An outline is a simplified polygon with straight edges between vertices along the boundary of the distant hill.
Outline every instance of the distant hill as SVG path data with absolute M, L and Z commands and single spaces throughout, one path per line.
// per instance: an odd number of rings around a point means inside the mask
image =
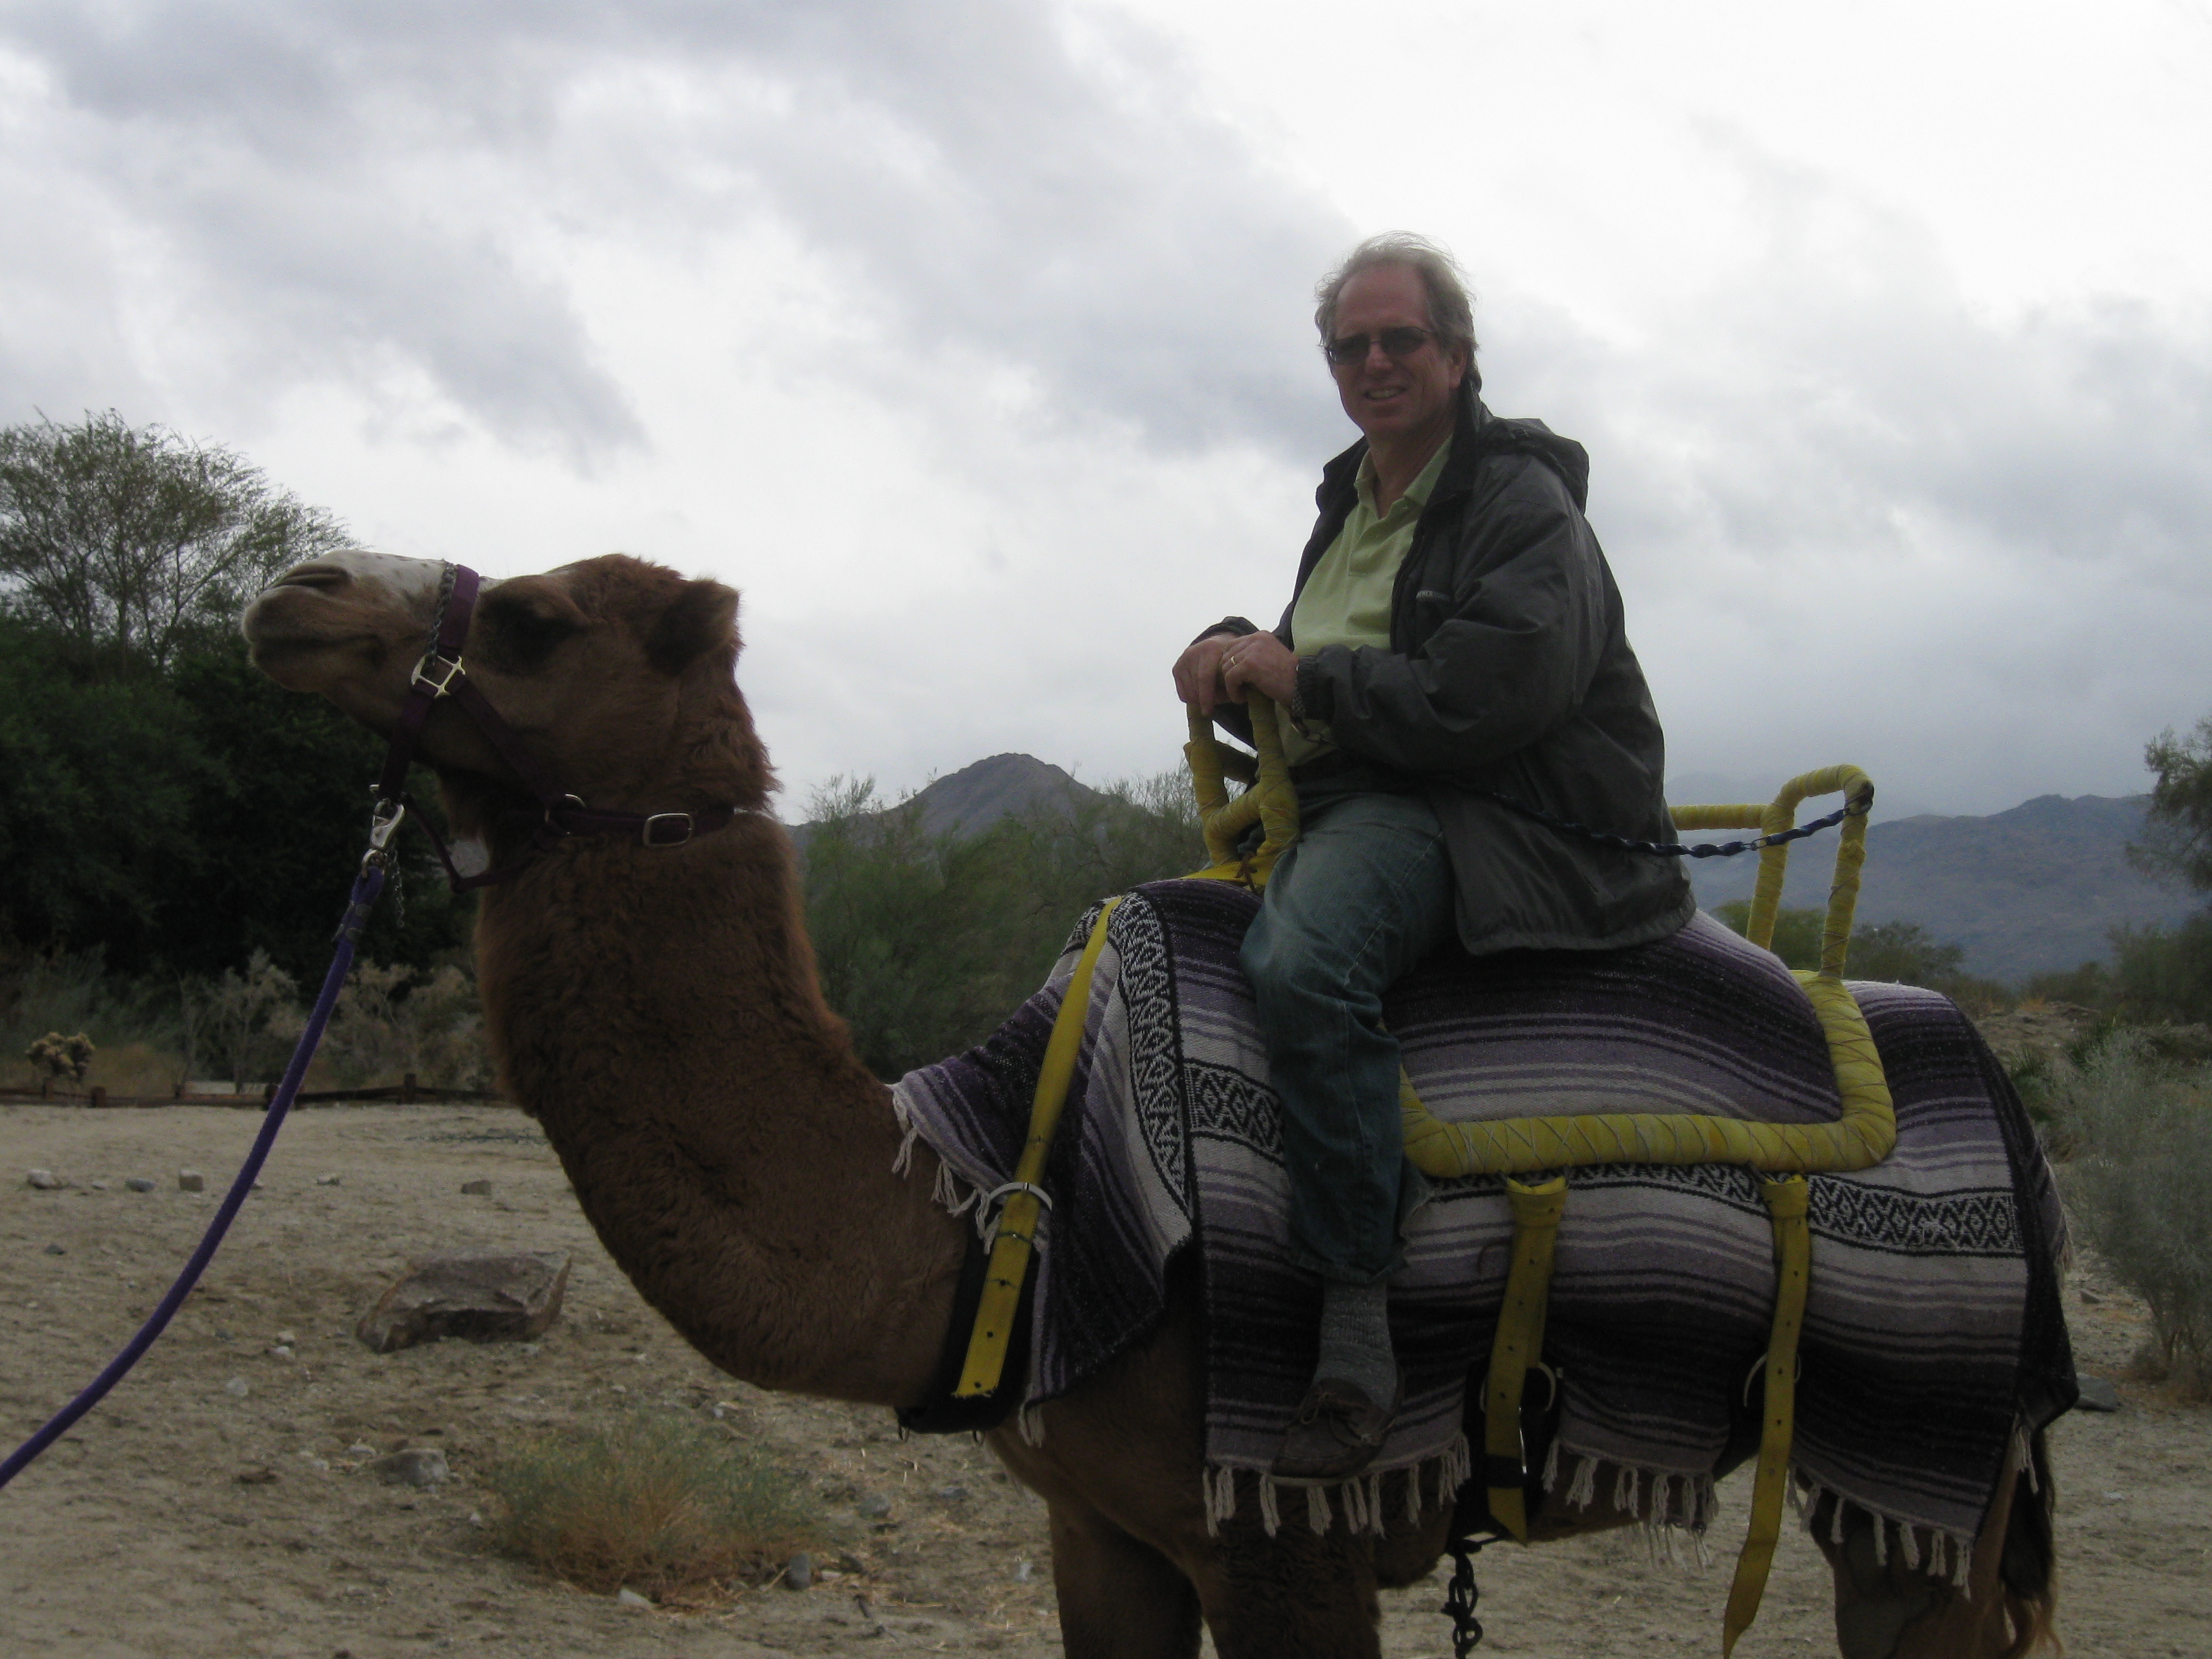
M 2148 796 L 2068 798 L 2052 794 L 1984 817 L 1922 815 L 1871 824 L 1857 915 L 1860 921 L 1905 921 L 1923 923 L 1936 939 L 1966 947 L 1967 971 L 2007 981 L 2110 957 L 2107 933 L 2116 923 L 2175 922 L 2200 907 L 2203 900 L 2147 879 L 2127 865 L 2124 848 L 2141 835 Z M 1832 872 L 1834 834 L 1826 833 L 1793 846 L 1784 905 L 1825 908 Z M 1751 896 L 1757 858 L 1692 860 L 1690 868 L 1699 901 L 1706 907 Z M 1833 803 L 1815 801 L 1801 809 L 1801 818 L 1826 812 Z M 1728 833 L 1700 834 L 1692 840 L 1725 840 Z
M 1004 753 L 984 759 L 930 783 L 915 797 L 921 806 L 923 826 L 932 833 L 973 834 L 986 829 L 1003 817 L 1025 812 L 1042 805 L 1066 810 L 1079 803 L 1102 798 L 1065 770 L 1024 753 Z
M 1100 796 L 1065 770 L 1024 753 L 1003 753 L 976 762 L 950 775 L 933 781 L 912 798 L 921 806 L 922 827 L 928 833 L 966 836 L 981 832 L 1004 817 L 1023 813 L 1042 805 L 1065 811 Z M 794 841 L 803 851 L 813 825 L 802 823 L 791 829 Z

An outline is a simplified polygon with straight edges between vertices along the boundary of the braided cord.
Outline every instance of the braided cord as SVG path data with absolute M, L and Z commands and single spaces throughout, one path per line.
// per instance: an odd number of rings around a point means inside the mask
M 1540 807 L 1503 792 L 1475 789 L 1476 793 L 1548 828 L 1579 836 L 1596 844 L 1622 850 L 1701 859 L 1734 856 L 1801 840 L 1844 822 L 1847 817 L 1865 813 L 1871 804 L 1854 802 L 1803 825 L 1744 840 L 1719 843 L 1663 843 L 1627 837 L 1614 832 L 1598 830 L 1560 817 Z

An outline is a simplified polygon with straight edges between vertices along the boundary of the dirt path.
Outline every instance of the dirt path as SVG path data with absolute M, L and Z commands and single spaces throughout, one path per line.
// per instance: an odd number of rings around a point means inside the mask
M 713 1372 L 644 1306 L 584 1226 L 552 1154 L 527 1120 L 507 1109 L 410 1107 L 318 1109 L 296 1117 L 201 1291 L 119 1392 L 0 1498 L 0 1654 L 91 1659 L 392 1659 L 440 1650 L 572 1659 L 726 1659 L 764 1654 L 1059 1653 L 1042 1510 L 965 1439 L 898 1441 L 886 1413 L 771 1397 Z M 483 1473 L 502 1449 L 555 1426 L 599 1420 L 644 1397 L 722 1413 L 812 1482 L 854 1565 L 802 1593 L 768 1587 L 711 1613 L 628 1607 L 551 1583 L 484 1547 Z M 205 1224 L 260 1120 L 252 1113 L 204 1109 L 108 1112 L 0 1108 L 0 1437 L 11 1446 L 94 1372 L 156 1299 Z M 2212 1650 L 2212 1414 L 2124 1381 L 2122 1413 L 2067 1418 L 2057 1427 L 2066 1636 L 2074 1654 L 2108 1659 L 2201 1659 Z M 1650 1564 L 1625 1536 L 1482 1558 L 1484 1655 L 1613 1656 L 1716 1652 L 1729 1554 L 1745 1510 L 1741 1480 L 1729 1484 L 1711 1571 Z M 441 1344 L 379 1358 L 351 1339 L 352 1321 L 410 1255 L 456 1249 L 567 1249 L 574 1258 L 565 1316 L 537 1346 Z M 1832 1654 L 1825 1565 L 1793 1531 L 1743 1656 Z M 2142 1311 L 2105 1284 L 2069 1288 L 2084 1366 L 2113 1375 L 2142 1339 Z M 1386 1596 L 1384 1650 L 1396 1659 L 1449 1652 L 1438 1582 Z M 351 1472 L 361 1451 L 442 1446 L 454 1478 L 430 1492 L 381 1485 Z M 36 1166 L 71 1184 L 47 1193 L 23 1184 Z M 207 1172 L 206 1194 L 176 1189 L 184 1166 Z M 891 1501 L 880 1520 L 859 1513 L 871 1495 Z M 474 1179 L 493 1182 L 489 1198 L 459 1194 Z M 269 1352 L 289 1332 L 292 1358 Z

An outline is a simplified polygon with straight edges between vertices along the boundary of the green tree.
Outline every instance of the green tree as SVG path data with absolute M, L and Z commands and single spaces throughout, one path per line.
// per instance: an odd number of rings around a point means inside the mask
M 2167 729 L 2145 746 L 2145 765 L 2156 775 L 2142 837 L 2129 848 L 2130 860 L 2146 873 L 2180 884 L 2199 893 L 2212 894 L 2212 716 L 2206 716 L 2186 738 Z M 2118 1010 L 2125 1018 L 2212 1022 L 2212 909 L 2172 926 L 2115 928 L 2112 988 Z
M 145 957 L 156 928 L 161 866 L 197 839 L 191 812 L 194 781 L 202 766 L 188 709 L 158 678 L 86 681 L 73 672 L 64 640 L 11 617 L 0 617 L 0 933 L 41 951 L 106 944 L 118 960 Z
M 230 629 L 242 602 L 279 570 L 346 544 L 345 532 L 331 515 L 273 486 L 258 469 L 228 448 L 191 442 L 160 426 L 133 428 L 112 410 L 68 426 L 49 421 L 0 428 L 0 605 L 64 641 L 78 663 L 114 672 L 141 665 L 166 669 L 185 644 Z
M 2148 874 L 2178 880 L 2197 891 L 2212 891 L 2212 716 L 2206 716 L 2186 738 L 2177 737 L 2171 727 L 2145 746 L 2145 764 L 2157 776 L 2148 810 L 2144 836 L 2130 848 L 2130 861 Z
M 133 430 L 111 412 L 71 428 L 46 423 L 0 429 L 0 957 L 98 953 L 107 971 L 127 979 L 160 972 L 210 978 L 245 964 L 257 950 L 305 986 L 319 980 L 332 928 L 363 846 L 367 796 L 382 745 L 321 701 L 287 694 L 251 667 L 235 628 L 235 610 L 276 569 L 343 543 L 336 520 L 275 488 L 251 465 L 226 449 L 188 445 L 158 428 Z M 364 955 L 421 969 L 462 939 L 469 910 L 450 899 L 420 838 L 403 841 L 401 893 L 381 906 L 363 942 Z M 423 799 L 435 796 L 427 772 L 412 781 Z
M 1853 979 L 1888 981 L 1930 988 L 1944 988 L 1961 978 L 1966 951 L 1962 945 L 1937 942 L 1920 923 L 1891 921 L 1855 929 L 1849 948 L 1845 972 Z

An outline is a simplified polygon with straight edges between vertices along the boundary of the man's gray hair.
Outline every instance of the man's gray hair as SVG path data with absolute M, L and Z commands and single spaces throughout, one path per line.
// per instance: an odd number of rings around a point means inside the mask
M 1429 301 L 1430 325 L 1446 343 L 1463 346 L 1471 363 L 1477 344 L 1472 320 L 1472 301 L 1462 273 L 1449 251 L 1426 239 L 1407 232 L 1387 232 L 1366 239 L 1316 285 L 1316 324 L 1324 343 L 1333 338 L 1336 309 L 1342 289 L 1358 273 L 1380 266 L 1404 266 L 1415 271 L 1424 284 Z

